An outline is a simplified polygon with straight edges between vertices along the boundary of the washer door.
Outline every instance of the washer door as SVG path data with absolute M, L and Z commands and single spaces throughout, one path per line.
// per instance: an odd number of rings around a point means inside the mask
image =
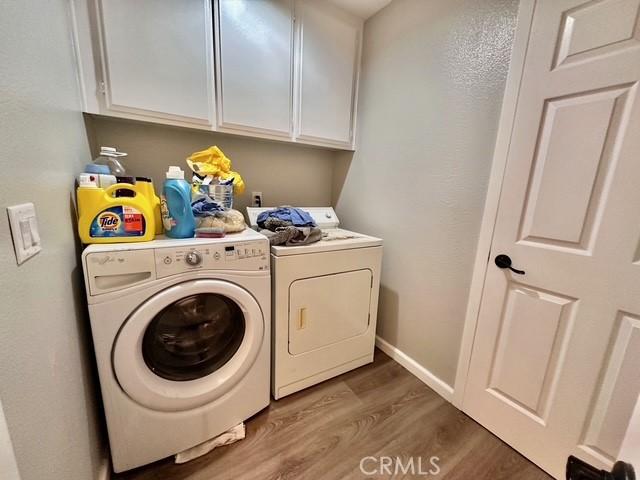
M 156 294 L 141 305 L 126 321 L 116 338 L 113 351 L 113 364 L 116 377 L 123 390 L 136 402 L 153 410 L 174 411 L 192 409 L 213 401 L 226 393 L 244 377 L 255 361 L 262 344 L 265 326 L 261 309 L 252 295 L 237 285 L 220 280 L 195 280 L 173 286 Z

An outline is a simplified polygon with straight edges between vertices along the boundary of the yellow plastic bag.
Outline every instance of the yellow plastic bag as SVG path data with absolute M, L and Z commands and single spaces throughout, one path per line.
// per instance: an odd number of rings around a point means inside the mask
M 231 170 L 231 160 L 216 146 L 212 146 L 204 150 L 193 153 L 186 161 L 193 172 L 201 176 L 212 176 L 223 180 L 227 180 L 233 177 L 234 193 L 241 194 L 245 191 L 245 184 L 240 174 Z

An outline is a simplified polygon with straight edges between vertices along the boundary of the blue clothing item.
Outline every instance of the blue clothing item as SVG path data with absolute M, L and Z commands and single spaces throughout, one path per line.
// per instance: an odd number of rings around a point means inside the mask
M 218 212 L 222 212 L 225 211 L 224 206 L 220 203 L 211 198 L 206 196 L 203 196 L 192 202 L 191 206 L 194 216 L 198 217 L 211 216 Z
M 290 222 L 291 225 L 298 227 L 315 227 L 316 224 L 310 214 L 304 210 L 292 207 L 280 207 L 273 210 L 265 211 L 259 214 L 257 220 L 258 226 L 264 229 L 264 222 L 269 218 L 276 218 L 285 222 Z

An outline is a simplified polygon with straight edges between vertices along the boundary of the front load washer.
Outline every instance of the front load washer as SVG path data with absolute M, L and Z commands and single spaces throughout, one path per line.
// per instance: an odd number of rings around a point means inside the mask
M 381 239 L 342 229 L 332 207 L 304 207 L 323 231 L 323 240 L 308 245 L 271 247 L 272 277 L 272 310 L 273 332 L 272 357 L 272 392 L 275 400 L 373 361 L 381 264 L 383 247 Z M 268 208 L 249 207 L 247 211 L 252 227 L 257 225 L 257 216 Z
M 252 416 L 269 404 L 270 358 L 270 273 L 268 240 L 250 229 L 219 239 L 161 239 L 143 243 L 91 245 L 82 254 L 92 334 L 107 424 L 114 471 L 119 472 L 143 465 L 179 452 L 210 439 Z

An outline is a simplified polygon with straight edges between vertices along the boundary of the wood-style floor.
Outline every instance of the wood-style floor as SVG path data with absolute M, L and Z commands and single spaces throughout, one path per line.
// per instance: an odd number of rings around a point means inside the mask
M 208 454 L 184 465 L 175 465 L 168 459 L 113 477 L 119 480 L 193 480 L 294 479 L 331 480 L 377 478 L 435 478 L 443 480 L 547 480 L 552 478 L 447 402 L 382 352 L 377 351 L 374 363 L 279 400 L 246 422 L 247 437 L 238 443 L 216 449 Z M 360 459 L 369 456 L 401 457 L 404 466 L 413 456 L 416 475 L 402 474 L 365 475 L 360 470 Z M 440 474 L 428 476 L 418 474 L 418 457 L 422 457 L 422 472 L 429 471 L 431 455 L 439 457 Z M 373 470 L 379 464 L 372 460 L 364 462 L 365 470 Z

